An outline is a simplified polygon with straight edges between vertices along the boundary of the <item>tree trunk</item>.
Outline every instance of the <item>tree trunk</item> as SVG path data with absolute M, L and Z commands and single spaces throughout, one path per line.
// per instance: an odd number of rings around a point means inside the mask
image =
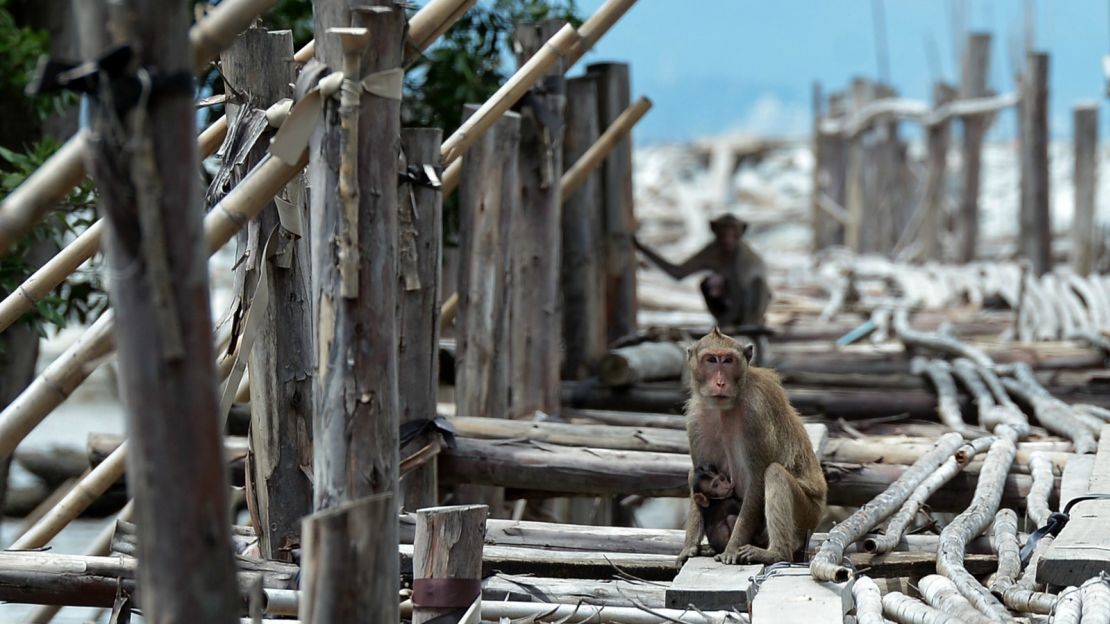
M 128 463 L 139 528 L 140 576 L 146 609 L 154 621 L 235 622 L 238 602 L 227 517 L 227 477 L 217 412 L 216 386 L 202 209 L 196 181 L 195 111 L 192 99 L 192 52 L 187 32 L 191 18 L 187 5 L 145 3 L 122 8 L 113 16 L 117 32 L 131 32 L 141 66 L 154 68 L 164 77 L 180 77 L 181 83 L 167 83 L 148 101 L 117 114 L 119 103 L 92 101 L 94 137 L 90 139 L 89 166 L 98 187 L 101 209 L 107 215 L 106 251 L 112 276 L 111 295 L 116 316 L 121 392 L 131 435 Z
M 344 68 L 345 83 L 338 97 L 324 102 L 324 127 L 315 132 L 310 143 L 311 237 L 314 313 L 316 321 L 317 364 L 313 434 L 314 515 L 305 522 L 315 546 L 313 574 L 305 577 L 317 591 L 305 622 L 397 620 L 397 559 L 384 555 L 397 544 L 397 524 L 377 509 L 393 510 L 398 486 L 398 435 L 399 419 L 397 294 L 398 236 L 397 170 L 400 144 L 400 95 L 361 89 L 357 81 L 380 73 L 400 70 L 403 58 L 405 14 L 393 1 L 371 2 L 331 0 L 314 4 L 316 58 L 332 69 Z
M 601 184 L 602 190 L 605 239 L 607 335 L 609 342 L 635 333 L 637 328 L 636 259 L 632 244 L 632 236 L 635 230 L 632 181 L 632 140 L 629 135 L 612 153 L 602 166 Z M 630 104 L 630 72 L 627 63 L 598 63 L 587 66 L 587 74 L 596 78 L 598 86 L 599 121 L 600 127 L 609 127 Z
M 269 558 L 291 561 L 293 548 L 299 546 L 301 518 L 311 512 L 312 485 L 305 471 L 311 469 L 312 349 L 308 243 L 301 235 L 302 186 L 296 180 L 288 186 L 282 200 L 292 209 L 283 225 L 276 202 L 270 202 L 237 238 L 245 258 L 238 270 L 243 272 L 240 311 L 246 308 L 261 287 L 268 291 L 269 306 L 253 313 L 264 315 L 250 355 L 252 443 L 251 470 L 252 517 L 257 520 L 262 553 Z M 291 68 L 285 60 L 294 54 L 291 31 L 270 32 L 254 27 L 239 35 L 232 47 L 222 54 L 222 72 L 231 98 L 228 109 L 232 142 L 225 143 L 224 152 L 233 151 L 239 140 L 246 141 L 249 125 L 246 110 L 262 111 L 281 98 L 290 96 Z M 240 179 L 267 154 L 268 140 L 258 140 L 233 178 Z M 225 162 L 237 154 L 224 153 Z M 267 249 L 272 231 L 275 238 Z
M 441 173 L 440 158 L 441 131 L 437 129 L 407 129 L 402 132 L 402 145 L 411 178 L 399 190 L 400 255 L 401 261 L 399 370 L 404 372 L 405 383 L 400 385 L 400 405 L 402 422 L 435 418 L 439 365 L 439 324 L 442 245 L 442 195 L 440 191 L 416 180 L 422 179 L 425 167 L 433 167 L 437 175 Z M 437 505 L 436 458 L 432 457 L 428 462 L 405 475 L 401 483 L 404 509 L 414 510 Z M 427 440 L 417 439 L 404 451 L 406 455 L 423 447 Z
M 562 151 L 566 97 L 562 63 L 557 61 L 539 84 L 531 89 L 520 107 L 521 123 L 519 162 L 520 209 L 513 217 L 510 241 L 512 260 L 509 343 L 511 352 L 510 418 L 528 418 L 538 410 L 557 417 L 560 407 L 559 393 L 560 371 L 559 279 L 561 264 L 561 212 L 560 180 L 563 174 Z M 566 22 L 553 18 L 537 24 L 524 24 L 517 27 L 513 36 L 519 66 L 525 64 Z

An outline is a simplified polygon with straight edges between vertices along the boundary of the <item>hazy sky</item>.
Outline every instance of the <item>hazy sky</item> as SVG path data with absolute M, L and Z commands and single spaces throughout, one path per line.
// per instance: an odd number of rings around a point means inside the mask
M 854 75 L 875 78 L 878 73 L 872 0 L 639 0 L 584 61 L 617 60 L 631 62 L 634 97 L 642 93 L 654 99 L 655 109 L 637 126 L 637 140 L 647 142 L 677 140 L 734 130 L 796 134 L 809 132 L 811 83 L 818 79 L 827 91 L 846 87 Z M 947 81 L 959 80 L 953 33 L 961 3 L 967 28 L 993 33 L 990 86 L 1001 93 L 1013 90 L 1015 52 L 1021 50 L 1024 33 L 1024 0 L 972 0 L 963 3 L 943 0 L 882 0 L 887 28 L 890 74 L 893 83 L 906 98 L 927 99 L 936 71 Z M 1110 47 L 1110 17 L 1107 0 L 1041 0 L 1035 3 L 1035 46 L 1050 53 L 1050 111 L 1053 135 L 1070 135 L 1071 106 L 1079 100 L 1103 97 L 1105 86 L 1100 62 Z M 591 14 L 603 0 L 577 0 L 583 15 Z M 1012 133 L 1014 122 L 1004 117 L 996 124 L 998 135 Z

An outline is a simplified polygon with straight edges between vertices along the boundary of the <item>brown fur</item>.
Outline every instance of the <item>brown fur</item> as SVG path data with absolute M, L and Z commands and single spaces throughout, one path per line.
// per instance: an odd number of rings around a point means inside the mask
M 691 274 L 708 271 L 711 275 L 702 282 L 701 289 L 709 310 L 721 327 L 761 326 L 771 298 L 764 261 L 743 237 L 748 223 L 729 215 L 710 221 L 714 239 L 688 259 L 677 265 L 670 262 L 634 238 L 634 244 L 649 260 L 674 279 L 682 279 Z
M 825 502 L 827 485 L 803 425 L 775 372 L 749 365 L 752 351 L 715 329 L 689 349 L 691 396 L 685 412 L 693 465 L 715 464 L 730 478 L 743 502 L 741 511 L 726 547 L 716 558 L 728 564 L 789 561 L 802 546 L 807 532 L 817 527 Z M 686 529 L 686 540 L 678 563 L 696 554 L 705 531 L 702 515 L 696 504 L 691 502 Z M 696 484 L 691 470 L 691 492 Z

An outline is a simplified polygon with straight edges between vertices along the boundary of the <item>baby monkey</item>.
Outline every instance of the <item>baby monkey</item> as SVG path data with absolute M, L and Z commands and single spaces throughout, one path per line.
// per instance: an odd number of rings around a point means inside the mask
M 734 496 L 735 488 L 729 477 L 721 473 L 715 465 L 703 464 L 694 469 L 692 497 L 694 502 L 700 509 L 703 521 L 704 530 L 713 554 L 724 552 L 741 509 L 741 501 Z

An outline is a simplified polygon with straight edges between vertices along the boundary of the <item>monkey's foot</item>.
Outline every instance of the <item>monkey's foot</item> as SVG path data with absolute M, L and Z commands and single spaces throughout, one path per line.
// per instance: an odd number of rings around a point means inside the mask
M 697 556 L 703 556 L 707 557 L 716 555 L 718 551 L 715 550 L 711 545 L 705 544 L 701 544 L 698 551 Z

